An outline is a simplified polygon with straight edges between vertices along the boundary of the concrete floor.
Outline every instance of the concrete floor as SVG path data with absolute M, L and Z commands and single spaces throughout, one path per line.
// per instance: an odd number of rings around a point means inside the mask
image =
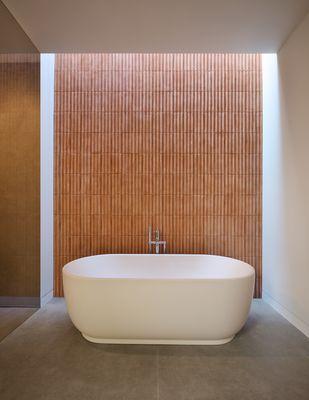
M 0 307 L 0 341 L 2 340 L 9 334 L 19 326 L 34 313 L 38 310 L 36 308 L 10 307 Z
M 0 400 L 95 400 L 209 400 L 244 400 L 248 399 L 271 400 L 309 400 L 309 340 L 266 304 L 262 301 L 255 301 L 248 321 L 244 329 L 231 343 L 221 346 L 125 346 L 92 344 L 84 340 L 69 320 L 63 299 L 56 299 L 37 312 L 0 343 Z

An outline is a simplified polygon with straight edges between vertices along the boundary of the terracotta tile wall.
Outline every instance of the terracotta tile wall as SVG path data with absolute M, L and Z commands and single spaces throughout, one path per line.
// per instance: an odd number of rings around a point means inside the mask
M 57 55 L 55 73 L 55 288 L 57 295 L 62 295 L 61 268 L 66 262 L 79 257 L 103 253 L 147 253 L 148 224 L 160 228 L 170 253 L 210 253 L 234 257 L 250 262 L 257 270 L 256 297 L 261 295 L 261 188 L 262 148 L 261 55 L 171 54 L 102 54 L 66 55 Z
M 0 54 L 0 207 L 0 300 L 3 305 L 13 297 L 39 298 L 40 292 L 40 135 L 40 66 L 38 54 Z

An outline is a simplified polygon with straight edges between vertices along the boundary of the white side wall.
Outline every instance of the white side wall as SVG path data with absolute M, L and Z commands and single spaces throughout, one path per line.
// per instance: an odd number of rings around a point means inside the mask
M 290 37 L 277 55 L 263 55 L 264 93 L 264 148 L 263 219 L 263 298 L 271 304 L 297 327 L 309 337 L 309 150 L 309 14 Z
M 41 306 L 44 306 L 53 296 L 53 155 L 54 151 L 53 132 L 54 96 L 54 54 L 41 54 Z

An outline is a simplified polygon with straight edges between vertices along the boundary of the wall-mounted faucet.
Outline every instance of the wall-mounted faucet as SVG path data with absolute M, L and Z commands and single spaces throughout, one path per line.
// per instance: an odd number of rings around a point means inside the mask
M 155 245 L 155 254 L 160 254 L 160 245 L 164 246 L 163 247 L 163 253 L 167 252 L 166 251 L 166 241 L 164 241 L 160 240 L 160 232 L 158 228 L 156 229 L 155 234 L 155 240 L 152 240 L 152 234 L 153 234 L 152 230 L 152 226 L 149 226 L 149 235 L 148 246 L 149 254 L 153 253 L 152 252 L 152 245 Z

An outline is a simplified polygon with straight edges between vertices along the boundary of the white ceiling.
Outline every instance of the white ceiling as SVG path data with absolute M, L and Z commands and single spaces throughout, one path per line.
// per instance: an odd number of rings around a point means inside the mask
M 309 10 L 309 0 L 110 0 L 2 0 L 30 38 L 41 52 L 276 52 Z

